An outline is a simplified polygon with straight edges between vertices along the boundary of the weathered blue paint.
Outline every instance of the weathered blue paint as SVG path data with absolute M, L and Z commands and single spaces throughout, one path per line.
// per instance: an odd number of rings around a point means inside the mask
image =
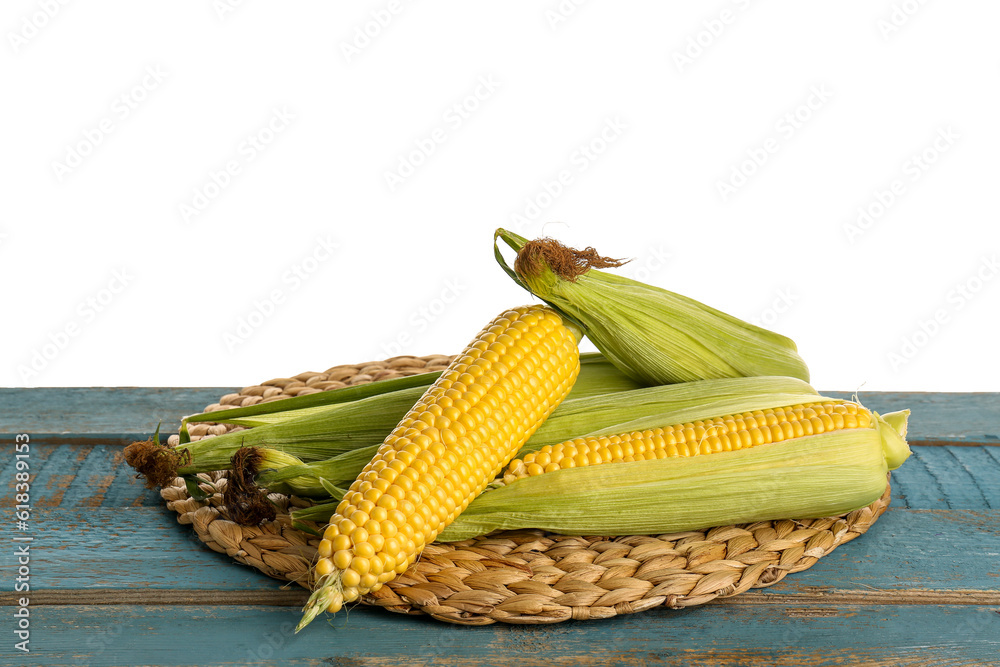
M 158 422 L 163 422 L 162 433 L 175 433 L 184 415 L 200 412 L 205 406 L 217 402 L 222 395 L 240 391 L 232 388 L 175 388 L 85 387 L 81 388 L 34 388 L 28 389 L 0 388 L 0 442 L 10 441 L 15 433 L 63 435 L 79 437 L 93 435 L 106 439 L 117 437 L 145 437 L 153 432 Z
M 50 445 L 43 438 L 31 441 L 30 468 L 33 477 L 32 486 L 39 495 L 36 501 L 38 505 L 49 507 L 58 506 L 62 507 L 91 506 L 118 507 L 144 505 L 157 506 L 162 504 L 158 490 L 147 490 L 133 469 L 122 461 L 122 447 L 114 445 Z M 14 457 L 6 457 L 0 464 L 0 497 L 8 497 L 14 490 L 15 461 Z
M 990 608 L 971 606 L 903 605 L 897 606 L 709 605 L 680 612 L 663 610 L 605 620 L 544 626 L 515 626 L 457 627 L 422 618 L 402 618 L 360 607 L 327 623 L 316 621 L 296 636 L 292 631 L 299 612 L 293 608 L 147 606 L 125 607 L 47 606 L 32 611 L 34 634 L 30 664 L 62 665 L 237 665 L 344 666 L 429 665 L 446 667 L 529 666 L 545 667 L 615 665 L 750 665 L 823 667 L 837 665 L 927 666 L 934 665 L 996 665 L 1000 648 L 1000 615 Z
M 32 586 L 34 590 L 106 588 L 134 589 L 159 588 L 216 588 L 222 590 L 275 589 L 281 584 L 249 567 L 240 566 L 232 559 L 209 549 L 199 541 L 192 527 L 178 525 L 174 514 L 165 507 L 38 509 L 34 512 L 29 533 L 34 539 L 30 547 L 33 555 Z M 0 560 L 2 576 L 12 578 L 16 567 L 12 548 L 3 550 Z
M 896 506 L 917 509 L 1000 509 L 1000 447 L 988 446 L 913 446 L 911 457 L 896 471 L 892 473 L 893 502 Z

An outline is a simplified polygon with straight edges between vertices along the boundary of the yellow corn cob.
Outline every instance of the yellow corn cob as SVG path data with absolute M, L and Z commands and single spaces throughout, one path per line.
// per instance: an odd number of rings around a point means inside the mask
M 698 422 L 666 415 L 659 423 L 675 425 L 658 429 L 647 422 L 616 435 L 595 434 L 543 448 L 511 463 L 503 479 L 494 484 L 438 536 L 439 542 L 461 540 L 499 530 L 539 529 L 564 534 L 603 535 L 639 535 L 669 533 L 761 520 L 834 516 L 863 507 L 881 496 L 887 484 L 887 472 L 900 466 L 911 453 L 905 439 L 908 410 L 882 416 L 853 402 L 807 394 L 758 410 L 751 398 Z
M 544 447 L 510 463 L 504 477 L 505 483 L 562 469 L 606 463 L 642 461 L 680 456 L 685 457 L 732 451 L 775 442 L 852 428 L 869 428 L 873 420 L 871 414 L 864 408 L 852 402 L 826 402 L 803 404 L 742 413 L 648 430 L 625 433 L 618 435 L 580 438 Z
M 317 584 L 297 629 L 302 628 L 324 609 L 333 612 L 405 571 L 422 551 L 496 476 L 570 390 L 579 372 L 578 333 L 568 328 L 554 310 L 541 305 L 520 307 L 501 314 L 464 350 L 399 423 L 347 492 L 324 532 L 315 569 Z

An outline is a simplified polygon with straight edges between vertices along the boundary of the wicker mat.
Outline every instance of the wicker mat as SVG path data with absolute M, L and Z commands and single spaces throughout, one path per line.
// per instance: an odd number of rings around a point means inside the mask
M 469 625 L 496 623 L 541 624 L 576 619 L 607 618 L 662 606 L 677 609 L 701 604 L 779 582 L 789 573 L 805 570 L 837 547 L 861 535 L 887 509 L 891 495 L 888 486 L 882 497 L 871 505 L 842 516 L 818 519 L 767 521 L 671 534 L 618 537 L 566 536 L 531 530 L 502 532 L 465 541 L 429 544 L 415 565 L 374 594 L 363 598 L 363 603 L 405 614 L 427 614 L 440 621 Z M 309 500 L 275 494 L 269 496 L 279 509 L 277 519 L 254 528 L 232 522 L 222 501 L 226 471 L 200 475 L 202 491 L 212 495 L 200 502 L 190 497 L 180 477 L 160 491 L 170 510 L 177 512 L 179 523 L 192 525 L 204 544 L 272 577 L 311 588 L 310 565 L 315 557 L 319 538 L 292 527 L 289 510 L 311 505 Z M 398 357 L 384 361 L 334 367 L 323 373 L 304 373 L 291 378 L 279 378 L 223 397 L 206 412 L 384 379 L 444 369 L 452 357 L 437 355 L 428 357 Z M 226 432 L 233 427 L 200 423 L 191 427 L 192 440 Z

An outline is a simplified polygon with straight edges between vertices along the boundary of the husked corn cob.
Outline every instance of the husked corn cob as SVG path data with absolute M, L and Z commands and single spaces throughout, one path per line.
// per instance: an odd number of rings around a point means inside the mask
M 350 487 L 324 531 L 315 568 L 317 584 L 297 629 L 306 626 L 323 609 L 333 612 L 405 571 L 429 543 L 483 490 L 569 392 L 579 372 L 578 334 L 567 327 L 553 310 L 544 306 L 528 306 L 506 311 L 485 328 L 417 402 L 386 439 L 376 455 Z
M 835 403 L 827 402 L 796 405 L 755 411 L 617 435 L 580 438 L 544 447 L 510 463 L 504 477 L 505 482 L 564 469 L 606 463 L 642 461 L 680 456 L 686 457 L 732 451 L 775 442 L 852 428 L 869 428 L 873 418 L 866 409 L 852 402 Z

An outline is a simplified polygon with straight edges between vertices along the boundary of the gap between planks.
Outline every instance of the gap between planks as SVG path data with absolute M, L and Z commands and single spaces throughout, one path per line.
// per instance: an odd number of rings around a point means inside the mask
M 135 591 L 116 589 L 54 589 L 33 592 L 27 595 L 33 605 L 152 605 L 257 606 L 304 606 L 309 593 L 305 590 L 235 591 L 148 589 Z M 775 594 L 750 592 L 730 598 L 720 598 L 709 604 L 736 605 L 799 605 L 803 604 L 872 606 L 877 605 L 1000 605 L 1000 590 L 868 590 L 818 589 L 813 591 Z M 14 606 L 23 594 L 0 592 L 0 606 Z

